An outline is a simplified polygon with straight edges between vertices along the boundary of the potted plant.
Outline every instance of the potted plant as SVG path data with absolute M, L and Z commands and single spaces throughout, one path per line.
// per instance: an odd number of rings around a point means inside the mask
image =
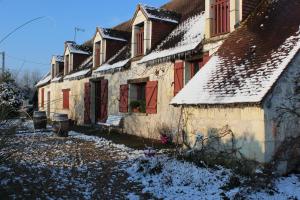
M 130 102 L 130 107 L 132 112 L 136 113 L 140 112 L 140 102 L 136 100 L 134 100 Z
M 173 138 L 173 133 L 170 127 L 164 124 L 160 126 L 158 130 L 160 135 L 160 137 L 162 144 L 169 145 L 167 144 L 172 144 Z

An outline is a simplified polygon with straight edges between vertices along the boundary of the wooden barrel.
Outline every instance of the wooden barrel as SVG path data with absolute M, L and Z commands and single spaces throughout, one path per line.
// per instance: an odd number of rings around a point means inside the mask
M 53 132 L 57 134 L 57 135 L 62 137 L 66 137 L 68 136 L 69 128 L 69 122 L 68 115 L 66 114 L 61 114 L 57 113 L 53 115 Z
M 46 129 L 47 123 L 47 119 L 46 112 L 44 111 L 35 111 L 33 115 L 34 128 L 37 129 Z

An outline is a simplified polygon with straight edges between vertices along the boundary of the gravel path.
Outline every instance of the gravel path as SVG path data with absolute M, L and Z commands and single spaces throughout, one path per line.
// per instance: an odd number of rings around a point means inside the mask
M 0 149 L 0 156 L 3 157 L 10 155 L 9 159 L 0 163 L 0 193 L 1 199 L 102 199 L 147 199 L 152 198 L 147 194 L 143 194 L 141 186 L 133 182 L 127 181 L 128 175 L 122 168 L 122 163 L 127 163 L 127 154 L 122 152 L 122 148 L 117 148 L 108 143 L 98 144 L 93 141 L 84 140 L 77 137 L 60 138 L 50 133 L 27 133 L 25 134 L 19 134 L 6 137 L 6 147 Z

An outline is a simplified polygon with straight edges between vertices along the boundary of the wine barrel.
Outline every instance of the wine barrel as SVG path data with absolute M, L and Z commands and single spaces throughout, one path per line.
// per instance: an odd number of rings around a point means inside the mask
M 36 129 L 46 129 L 47 123 L 47 119 L 46 112 L 44 111 L 35 111 L 33 115 L 33 121 L 35 130 Z
M 69 128 L 69 122 L 68 115 L 66 114 L 61 114 L 57 113 L 53 115 L 53 132 L 57 134 L 57 135 L 62 137 L 66 137 L 68 136 Z

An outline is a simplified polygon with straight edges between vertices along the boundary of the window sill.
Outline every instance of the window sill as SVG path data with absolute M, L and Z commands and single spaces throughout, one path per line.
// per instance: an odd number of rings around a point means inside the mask
M 130 112 L 129 115 L 138 116 L 148 116 L 148 114 L 146 113 Z

